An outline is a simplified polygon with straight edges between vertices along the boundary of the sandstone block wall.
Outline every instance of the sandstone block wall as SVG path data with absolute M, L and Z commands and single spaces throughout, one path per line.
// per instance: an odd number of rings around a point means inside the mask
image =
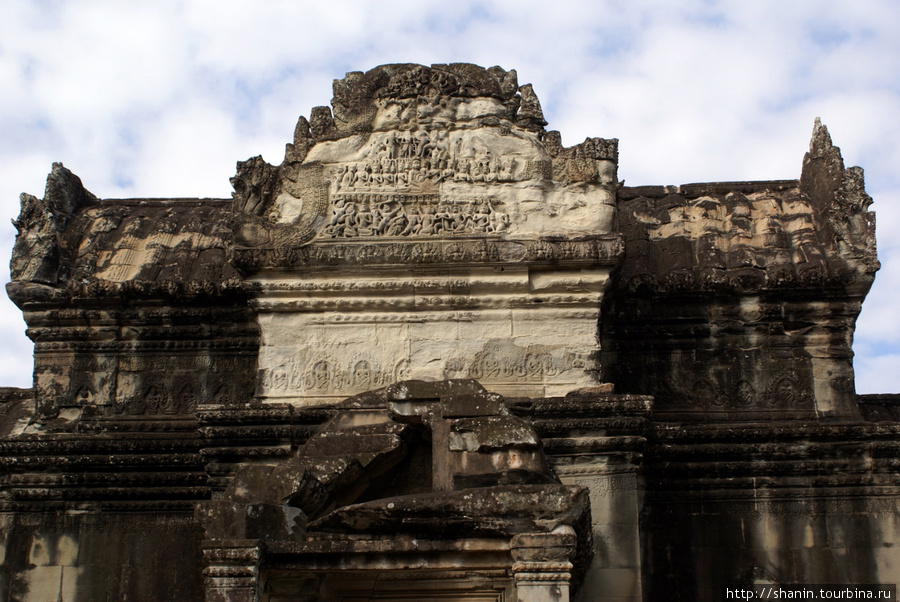
M 569 148 L 546 125 L 535 90 L 501 67 L 401 64 L 350 73 L 335 82 L 333 103 L 301 117 L 280 166 L 256 157 L 237 163 L 233 199 L 99 199 L 60 163 L 53 166 L 43 198 L 23 194 L 7 292 L 23 312 L 35 350 L 34 388 L 0 391 L 0 600 L 182 600 L 388 599 L 452 590 L 460 599 L 717 600 L 722 584 L 896 582 L 899 410 L 894 396 L 855 396 L 851 346 L 855 321 L 877 269 L 873 215 L 860 168 L 847 166 L 818 121 L 798 180 L 625 187 L 617 182 L 618 140 L 593 137 Z

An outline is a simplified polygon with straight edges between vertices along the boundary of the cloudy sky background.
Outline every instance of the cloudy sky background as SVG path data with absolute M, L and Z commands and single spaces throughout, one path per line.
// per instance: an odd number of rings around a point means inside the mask
M 893 308 L 900 283 L 900 27 L 900 3 L 894 0 L 584 1 L 478 0 L 354 1 L 77 1 L 1 0 L 0 15 L 0 259 L 4 283 L 15 233 L 8 221 L 18 215 L 20 191 L 41 196 L 52 161 L 61 161 L 81 178 L 87 188 L 100 197 L 229 197 L 236 161 L 260 154 L 272 164 L 280 163 L 298 117 L 331 100 L 331 80 L 390 62 L 440 63 L 468 62 L 517 70 L 520 84 L 532 83 L 552 129 L 560 130 L 567 146 L 591 136 L 620 138 L 620 176 L 628 185 L 798 178 L 815 117 L 820 115 L 849 165 L 863 165 L 878 221 L 879 255 L 883 265 L 859 320 L 854 348 L 858 392 L 900 392 L 900 318 Z M 32 351 L 19 310 L 0 294 L 0 386 L 31 386 Z

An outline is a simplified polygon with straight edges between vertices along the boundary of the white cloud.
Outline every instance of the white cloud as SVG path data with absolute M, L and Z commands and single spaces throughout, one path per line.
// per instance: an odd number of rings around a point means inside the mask
M 858 354 L 854 361 L 854 370 L 857 383 L 857 393 L 875 393 L 896 392 L 896 373 L 900 364 L 900 353 L 886 353 L 881 355 L 869 356 Z
M 551 4 L 535 0 L 370 2 L 338 0 L 328 3 L 201 0 L 42 2 L 7 0 L 0 7 L 0 186 L 0 214 L 15 218 L 20 190 L 40 194 L 52 160 L 65 162 L 98 196 L 228 196 L 235 162 L 258 154 L 279 163 L 298 116 L 330 100 L 332 79 L 386 62 L 471 62 L 517 69 L 521 83 L 533 82 L 551 125 L 571 145 L 589 136 L 620 137 L 620 176 L 632 184 L 719 180 L 796 178 L 815 117 L 821 115 L 849 163 L 865 166 L 869 191 L 876 199 L 883 267 L 867 303 L 857 332 L 860 390 L 900 390 L 900 370 L 877 376 L 868 367 L 900 353 L 900 319 L 892 312 L 900 281 L 900 252 L 890 235 L 900 224 L 897 166 L 900 161 L 900 83 L 900 40 L 893 31 L 900 18 L 900 5 L 890 0 L 864 2 L 691 0 L 687 2 L 574 1 Z M 0 327 L 7 341 L 0 383 L 29 386 L 30 342 L 21 334 L 20 312 L 0 302 Z M 0 225 L 0 257 L 10 256 L 13 230 Z

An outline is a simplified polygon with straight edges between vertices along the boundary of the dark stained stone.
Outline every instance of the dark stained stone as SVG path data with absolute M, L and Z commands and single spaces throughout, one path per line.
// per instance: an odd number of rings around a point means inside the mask
M 60 163 L 54 163 L 42 198 L 23 193 L 7 292 L 22 311 L 35 347 L 33 388 L 0 390 L 0 599 L 280 601 L 346 599 L 526 599 L 526 590 L 550 600 L 705 600 L 719 600 L 725 583 L 893 583 L 900 535 L 900 403 L 895 395 L 855 395 L 851 344 L 857 317 L 878 269 L 875 223 L 861 168 L 848 166 L 818 119 L 798 180 L 630 186 L 617 182 L 618 139 L 591 137 L 569 148 L 547 124 L 533 86 L 519 83 L 517 71 L 455 63 L 384 65 L 335 80 L 332 103 L 299 118 L 280 166 L 258 156 L 237 163 L 232 199 L 99 199 Z

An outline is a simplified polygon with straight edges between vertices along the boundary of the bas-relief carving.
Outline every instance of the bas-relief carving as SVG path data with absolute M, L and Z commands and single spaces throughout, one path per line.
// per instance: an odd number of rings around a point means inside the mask
M 563 394 L 573 389 L 595 384 L 597 369 L 590 350 L 595 343 L 592 337 L 597 313 L 581 329 L 585 334 L 558 340 L 555 344 L 526 343 L 527 336 L 496 339 L 486 342 L 468 334 L 452 332 L 456 325 L 451 322 L 433 321 L 433 330 L 405 326 L 380 335 L 366 335 L 355 341 L 336 342 L 341 333 L 310 335 L 315 338 L 306 344 L 273 343 L 261 349 L 259 392 L 263 398 L 283 398 L 302 405 L 310 404 L 321 398 L 339 398 L 409 378 L 475 378 L 496 392 Z M 495 332 L 498 325 L 479 320 L 472 323 L 472 332 Z
M 452 201 L 440 200 L 437 195 L 420 195 L 415 198 L 408 198 L 401 195 L 365 194 L 342 194 L 335 197 L 332 219 L 323 228 L 323 234 L 335 238 L 351 238 L 379 236 L 397 237 L 466 234 L 484 234 L 504 231 L 510 222 L 508 216 L 496 210 L 494 201 L 489 198 L 479 198 L 472 200 Z
M 395 239 L 372 238 L 356 241 L 344 239 L 300 247 L 254 248 L 236 248 L 233 252 L 234 264 L 244 269 L 255 270 L 267 268 L 295 269 L 309 267 L 365 265 L 389 265 L 404 264 L 429 266 L 438 264 L 461 263 L 551 263 L 563 261 L 584 266 L 601 265 L 615 265 L 625 250 L 617 236 L 600 236 L 583 240 L 559 240 L 549 239 L 527 240 L 511 240 L 480 238 L 448 238 L 429 241 L 420 239 L 408 242 Z
M 736 360 L 729 360 L 730 371 L 719 371 L 714 378 L 694 375 L 701 373 L 702 360 L 690 358 L 683 354 L 674 361 L 674 369 L 661 379 L 660 387 L 657 393 L 660 409 L 675 409 L 715 411 L 740 410 L 811 411 L 815 405 L 811 389 L 800 373 L 809 375 L 810 367 L 802 362 L 796 362 L 797 368 L 782 368 L 761 358 L 762 367 L 751 370 Z
M 302 365 L 289 361 L 283 362 L 274 367 L 263 369 L 261 379 L 264 394 L 268 396 L 342 396 L 359 393 L 373 387 L 380 387 L 410 377 L 411 371 L 409 359 L 403 358 L 383 368 L 375 359 L 345 360 L 326 358 Z M 490 351 L 479 353 L 471 362 L 461 358 L 451 358 L 444 365 L 440 372 L 451 377 L 463 376 L 474 378 L 500 391 L 503 386 L 540 385 L 555 384 L 554 380 L 565 373 L 580 372 L 588 368 L 590 360 L 583 354 L 568 352 L 561 357 L 555 357 L 549 353 L 521 350 L 513 356 L 503 356 Z M 570 374 L 560 385 L 578 385 L 578 377 Z
M 271 166 L 258 157 L 241 164 L 233 180 L 237 213 L 236 234 L 238 247 L 283 248 L 301 246 L 313 240 L 381 237 L 394 238 L 471 235 L 506 236 L 610 233 L 614 224 L 617 140 L 590 139 L 570 149 L 563 149 L 555 132 L 545 133 L 539 102 L 530 87 L 510 88 L 507 78 L 483 74 L 474 85 L 429 85 L 427 95 L 404 96 L 391 78 L 383 79 L 378 68 L 360 77 L 354 73 L 335 83 L 334 114 L 326 107 L 316 107 L 311 123 L 301 118 L 282 166 Z M 406 74 L 422 68 L 439 80 L 458 77 L 441 67 L 390 66 Z
M 572 347 L 567 346 L 561 350 L 549 345 L 535 345 L 524 348 L 513 341 L 490 341 L 472 358 L 455 358 L 448 363 L 448 367 L 457 366 L 466 371 L 468 376 L 483 382 L 511 384 L 520 383 L 540 383 L 551 382 L 565 373 L 577 370 L 591 370 L 591 364 L 587 353 L 574 351 Z
M 97 356 L 80 351 L 72 358 L 70 353 L 57 349 L 50 353 L 42 353 L 36 357 L 35 386 L 38 398 L 42 400 L 41 412 L 52 417 L 62 408 L 96 406 L 107 407 L 113 415 L 144 416 L 188 415 L 193 413 L 199 403 L 229 404 L 233 401 L 244 403 L 250 399 L 254 359 L 242 356 L 221 356 L 177 354 L 165 356 L 134 354 L 133 344 L 129 354 Z M 159 379 L 153 380 L 151 375 L 167 375 Z
M 286 395 L 331 395 L 342 394 L 346 391 L 359 392 L 388 385 L 409 378 L 409 360 L 401 359 L 390 366 L 384 367 L 376 359 L 361 359 L 341 360 L 332 358 L 316 359 L 314 363 L 298 364 L 292 358 L 271 368 L 263 369 L 261 382 L 264 392 L 271 396 Z
M 468 140 L 459 132 L 419 130 L 415 132 L 393 131 L 387 134 L 373 135 L 368 144 L 369 149 L 364 160 L 347 163 L 331 170 L 331 189 L 333 193 L 382 190 L 424 192 L 434 191 L 437 185 L 445 181 L 490 183 L 523 181 L 546 174 L 547 159 L 538 159 L 522 154 L 501 156 L 499 147 L 477 137 Z
M 331 266 L 339 270 L 358 265 L 448 265 L 483 262 L 500 265 L 524 262 L 551 262 L 557 267 L 612 265 L 622 251 L 615 240 L 586 239 L 610 232 L 615 209 L 614 164 L 608 159 L 594 161 L 586 151 L 565 156 L 570 183 L 553 183 L 552 159 L 534 133 L 511 126 L 469 122 L 444 129 L 423 127 L 409 100 L 401 107 L 385 100 L 375 109 L 374 132 L 322 139 L 309 150 L 304 162 L 319 165 L 329 192 L 328 207 L 310 244 L 300 247 L 276 246 L 270 250 L 236 249 L 236 261 L 245 268 Z M 321 333 L 298 326 L 289 329 L 261 318 L 260 396 L 306 404 L 353 394 L 389 382 L 401 371 L 414 378 L 476 377 L 496 391 L 535 394 L 563 394 L 577 387 L 595 385 L 597 370 L 589 356 L 597 348 L 596 325 L 599 314 L 595 309 L 584 317 L 586 335 L 556 342 L 553 352 L 537 349 L 524 330 L 517 341 L 512 333 L 472 332 L 470 338 L 401 336 L 386 343 L 374 333 L 364 341 L 339 340 L 338 332 L 326 325 Z M 513 295 L 476 293 L 465 286 L 445 291 L 391 291 L 395 284 L 386 282 L 378 297 L 359 298 L 349 295 L 322 295 L 325 290 L 351 292 L 334 285 L 333 276 L 306 275 L 306 294 L 293 290 L 257 301 L 259 311 L 296 312 L 310 317 L 325 310 L 339 322 L 358 322 L 352 315 L 358 311 L 414 309 L 420 311 L 471 309 L 477 315 L 488 309 L 534 307 L 536 292 L 546 307 L 597 308 L 608 273 L 598 280 L 555 287 L 542 281 Z M 506 111 L 491 99 L 455 100 L 454 111 L 477 108 L 481 119 L 489 110 Z M 272 216 L 281 225 L 303 212 L 302 199 L 285 201 Z M 308 333 L 299 346 L 294 336 L 280 342 L 280 330 Z M 483 344 L 495 335 L 513 342 L 490 350 Z M 398 322 L 419 322 L 414 314 Z M 555 235 L 550 241 L 535 237 L 547 234 Z M 445 317 L 445 329 L 455 328 Z
M 415 236 L 473 234 L 544 234 L 570 231 L 598 233 L 610 232 L 614 193 L 602 185 L 584 182 L 573 188 L 552 183 L 552 160 L 531 133 L 502 135 L 497 128 L 480 128 L 477 134 L 469 132 L 407 132 L 373 133 L 363 149 L 356 150 L 352 140 L 321 143 L 324 149 L 313 148 L 307 161 L 319 161 L 329 166 L 331 198 L 328 221 L 318 237 L 385 236 Z

